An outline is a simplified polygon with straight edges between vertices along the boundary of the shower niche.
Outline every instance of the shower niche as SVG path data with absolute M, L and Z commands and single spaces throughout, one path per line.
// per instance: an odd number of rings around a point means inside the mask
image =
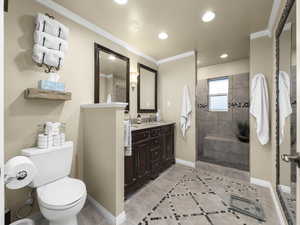
M 206 79 L 198 80 L 197 87 L 197 156 L 198 160 L 247 171 L 249 171 L 249 104 L 250 100 L 249 95 L 249 73 L 244 73 L 225 77 L 221 77 L 210 79 Z M 227 79 L 227 83 L 223 81 Z

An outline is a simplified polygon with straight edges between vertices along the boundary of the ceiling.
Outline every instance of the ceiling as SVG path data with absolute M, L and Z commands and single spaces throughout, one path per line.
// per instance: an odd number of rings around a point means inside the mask
M 159 60 L 193 50 L 198 50 L 199 66 L 210 65 L 249 57 L 249 35 L 254 32 L 266 30 L 272 7 L 273 0 L 162 0 L 128 0 L 128 4 L 124 5 L 118 5 L 112 0 L 91 0 L 87 1 L 77 0 L 53 0 L 57 3 L 72 11 L 134 47 L 145 54 Z M 201 19 L 203 13 L 208 10 L 213 10 L 216 14 L 216 19 L 209 23 L 204 23 Z M 162 40 L 158 39 L 158 33 L 163 31 L 167 32 L 170 37 L 166 40 Z M 228 58 L 222 60 L 218 57 L 225 52 L 229 54 Z

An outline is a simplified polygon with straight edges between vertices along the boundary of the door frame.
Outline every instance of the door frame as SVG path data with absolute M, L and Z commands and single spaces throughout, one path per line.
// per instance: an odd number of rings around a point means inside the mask
M 4 1 L 0 0 L 0 224 L 4 224 L 5 199 L 4 190 Z

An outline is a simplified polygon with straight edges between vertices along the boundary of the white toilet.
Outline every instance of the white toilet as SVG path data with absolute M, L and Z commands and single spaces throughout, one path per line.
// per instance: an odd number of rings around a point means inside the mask
M 49 220 L 49 225 L 77 225 L 77 215 L 83 207 L 86 199 L 87 194 L 85 185 L 82 181 L 68 177 L 71 171 L 72 160 L 73 156 L 73 142 L 67 142 L 62 146 L 47 149 L 31 148 L 22 150 L 22 155 L 30 158 L 37 168 L 38 172 L 35 178 L 29 186 L 33 188 L 37 188 L 37 193 L 38 201 L 41 212 L 45 218 Z

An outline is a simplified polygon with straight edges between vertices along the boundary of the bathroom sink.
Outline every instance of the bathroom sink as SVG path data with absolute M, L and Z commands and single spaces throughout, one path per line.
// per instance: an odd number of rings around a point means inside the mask
M 158 126 L 163 125 L 166 123 L 164 122 L 150 122 L 148 123 L 134 124 L 132 124 L 132 127 L 135 128 L 140 128 L 147 127 Z

